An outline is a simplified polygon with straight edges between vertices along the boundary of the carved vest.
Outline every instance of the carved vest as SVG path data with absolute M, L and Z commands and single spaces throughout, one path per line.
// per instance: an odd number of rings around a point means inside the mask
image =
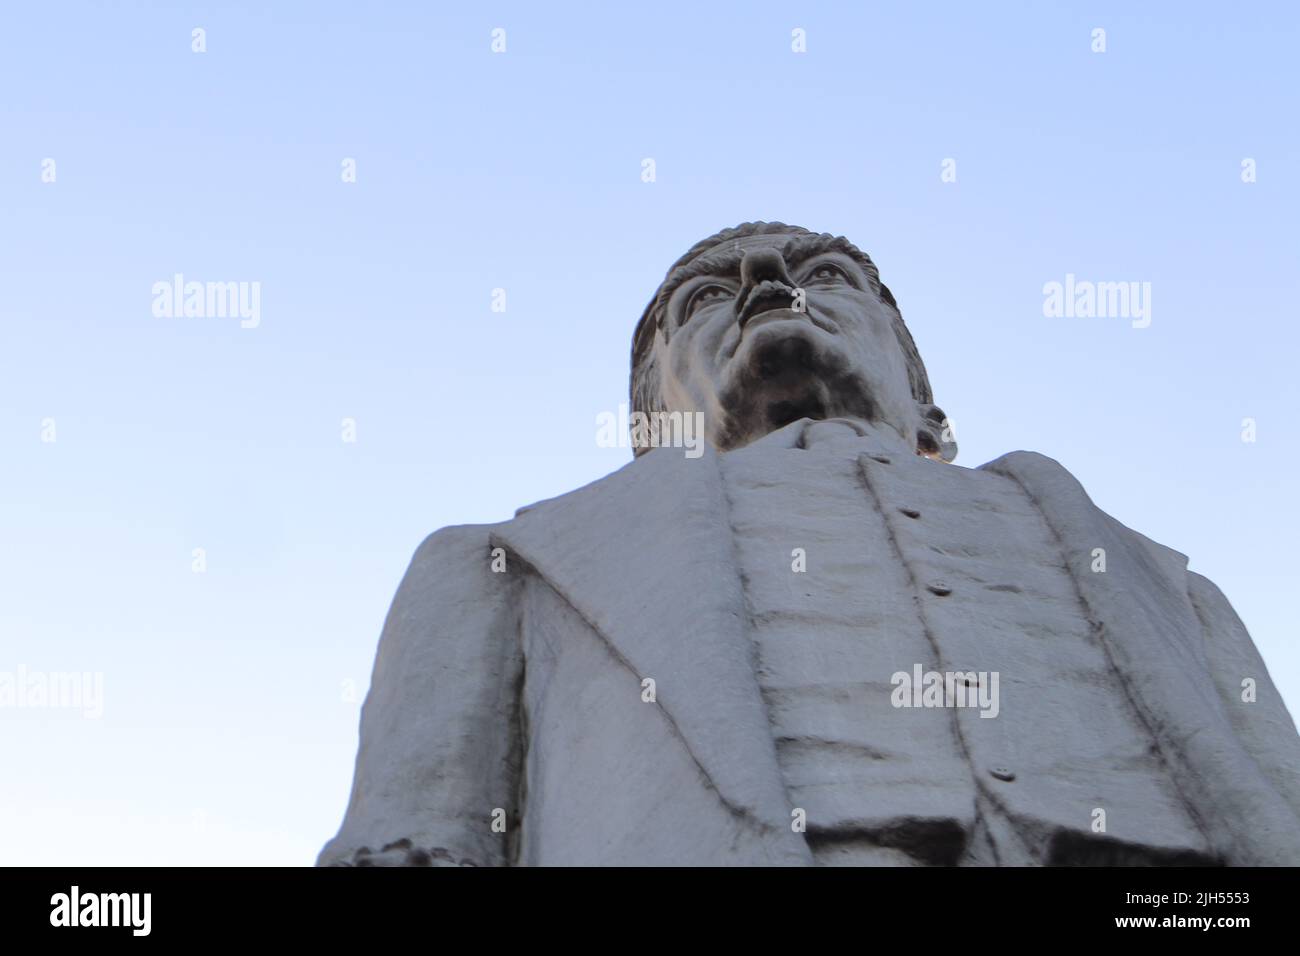
M 1091 624 L 1058 542 L 1031 499 L 1015 481 L 1002 476 L 885 451 L 844 422 L 808 425 L 798 447 L 778 448 L 764 442 L 722 456 L 722 469 L 758 674 L 792 811 L 802 811 L 813 856 L 820 864 L 1212 863 L 1206 841 L 1181 797 Z M 924 702 L 912 678 L 933 673 L 948 683 Z

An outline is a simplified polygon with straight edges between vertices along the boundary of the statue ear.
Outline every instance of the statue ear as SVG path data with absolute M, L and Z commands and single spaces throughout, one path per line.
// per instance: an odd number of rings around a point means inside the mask
M 958 450 L 953 425 L 941 408 L 932 404 L 919 404 L 918 408 L 922 419 L 922 424 L 917 433 L 917 449 L 919 454 L 946 462 L 952 462 L 956 458 Z

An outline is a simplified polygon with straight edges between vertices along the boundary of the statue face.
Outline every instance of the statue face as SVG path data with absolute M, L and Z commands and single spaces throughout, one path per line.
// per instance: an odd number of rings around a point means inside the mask
M 720 451 L 742 446 L 798 419 L 852 418 L 876 425 L 882 434 L 893 431 L 909 450 L 914 449 L 922 414 L 910 390 L 905 357 L 893 328 L 894 313 L 872 290 L 869 280 L 855 260 L 838 250 L 804 256 L 793 233 L 746 237 L 709 255 L 718 265 L 679 284 L 667 302 L 663 323 L 668 334 L 657 339 L 662 395 L 668 411 L 703 411 L 707 439 Z

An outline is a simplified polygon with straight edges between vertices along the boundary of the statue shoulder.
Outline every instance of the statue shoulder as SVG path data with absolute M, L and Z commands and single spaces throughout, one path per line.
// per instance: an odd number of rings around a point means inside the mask
M 1024 473 L 1042 475 L 1047 475 L 1058 472 L 1074 481 L 1073 475 L 1058 461 L 1046 455 L 1036 452 L 1024 450 L 1016 450 L 1002 455 L 982 465 L 978 466 L 977 470 L 991 471 L 997 473 Z
M 504 567 L 504 554 L 494 550 L 492 534 L 506 523 L 447 526 L 427 535 L 416 548 L 394 598 L 393 609 L 400 612 L 416 607 L 444 606 L 450 603 L 466 600 L 482 600 L 499 590 L 501 575 L 493 573 L 495 560 L 497 568 Z
M 991 472 L 1014 480 L 1023 488 L 1057 531 L 1064 536 L 1100 522 L 1149 555 L 1166 575 L 1179 582 L 1187 574 L 1188 556 L 1154 540 L 1122 523 L 1098 506 L 1071 472 L 1058 461 L 1041 453 L 1022 451 L 1011 452 L 980 466 L 978 470 Z
M 412 567 L 448 563 L 457 563 L 475 554 L 488 552 L 492 533 L 504 523 L 492 524 L 471 524 L 447 526 L 429 534 L 420 542 L 413 555 L 410 563 Z

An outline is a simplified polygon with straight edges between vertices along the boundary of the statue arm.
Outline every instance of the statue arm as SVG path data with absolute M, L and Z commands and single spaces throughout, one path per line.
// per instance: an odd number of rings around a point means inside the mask
M 428 537 L 419 547 L 397 591 L 383 629 L 370 688 L 361 716 L 359 750 L 350 800 L 340 832 L 320 853 L 319 865 L 507 865 L 510 861 L 510 837 L 518 824 L 518 777 L 522 754 L 518 696 L 523 669 L 513 575 L 490 570 L 489 526 L 448 527 Z
M 1263 660 L 1241 621 L 1222 592 L 1208 578 L 1188 571 L 1188 592 L 1201 623 L 1212 674 L 1221 700 L 1238 738 L 1282 798 L 1300 818 L 1300 739 L 1294 722 L 1271 679 Z

